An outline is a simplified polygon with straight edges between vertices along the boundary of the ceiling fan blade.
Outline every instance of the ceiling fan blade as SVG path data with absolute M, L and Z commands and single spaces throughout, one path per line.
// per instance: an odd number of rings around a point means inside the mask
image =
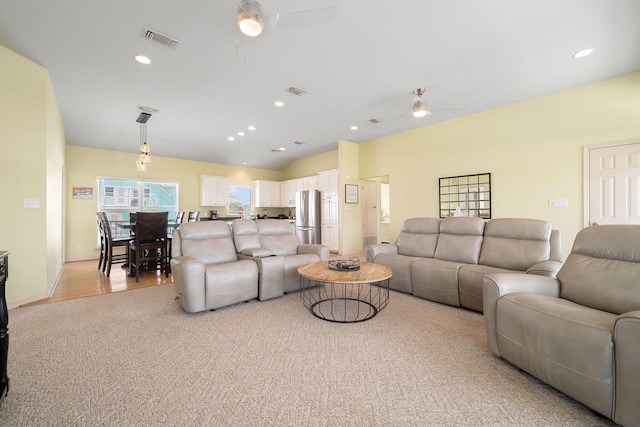
M 243 67 L 247 67 L 249 63 L 249 58 L 246 39 L 245 37 L 237 37 L 234 43 L 234 54 L 235 62 L 238 66 Z
M 286 30 L 295 29 L 308 26 L 324 24 L 329 23 L 334 21 L 336 16 L 337 6 L 332 6 L 330 7 L 293 12 L 282 14 L 278 14 L 275 25 L 278 29 Z

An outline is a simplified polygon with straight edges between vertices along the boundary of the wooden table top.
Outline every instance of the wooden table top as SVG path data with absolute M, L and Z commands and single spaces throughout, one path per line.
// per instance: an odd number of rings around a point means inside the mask
M 330 269 L 328 265 L 328 261 L 323 261 L 300 266 L 297 271 L 299 275 L 313 281 L 332 283 L 370 283 L 385 280 L 392 276 L 392 271 L 387 267 L 379 264 L 364 262 L 360 262 L 360 270 L 354 271 L 339 271 Z

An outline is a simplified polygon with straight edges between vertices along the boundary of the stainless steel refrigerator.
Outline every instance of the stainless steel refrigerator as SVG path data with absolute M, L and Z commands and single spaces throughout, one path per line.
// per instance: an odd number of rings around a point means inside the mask
M 295 222 L 296 234 L 300 243 L 304 244 L 313 243 L 321 244 L 321 202 L 320 191 L 315 190 L 296 191 L 296 218 Z

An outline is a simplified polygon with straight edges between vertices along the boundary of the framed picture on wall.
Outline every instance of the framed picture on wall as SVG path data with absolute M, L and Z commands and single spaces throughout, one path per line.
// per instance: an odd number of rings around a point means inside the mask
M 358 203 L 358 187 L 357 185 L 349 184 L 345 184 L 345 203 L 349 203 L 356 204 Z

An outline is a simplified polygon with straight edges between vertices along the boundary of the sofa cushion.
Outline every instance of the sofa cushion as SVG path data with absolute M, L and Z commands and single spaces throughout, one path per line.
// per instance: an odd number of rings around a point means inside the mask
M 281 220 L 261 220 L 256 221 L 260 243 L 260 247 L 271 249 L 275 255 L 287 256 L 288 255 L 296 255 L 299 242 L 295 234 L 294 227 L 289 222 Z
M 460 305 L 466 308 L 480 312 L 484 311 L 483 302 L 483 283 L 485 275 L 500 273 L 505 273 L 524 274 L 524 272 L 511 270 L 495 267 L 487 266 L 479 264 L 467 264 L 461 266 L 458 272 L 458 285 Z
M 514 270 L 526 271 L 530 267 L 535 264 L 549 259 L 550 251 L 551 224 L 545 221 L 532 219 L 501 218 L 490 220 L 485 226 L 484 235 L 478 264 Z
M 455 306 L 460 306 L 458 287 L 458 270 L 464 264 L 432 258 L 418 258 L 413 261 L 410 266 L 411 274 L 412 295 L 422 298 Z
M 411 263 L 421 258 L 395 254 L 381 254 L 376 257 L 375 262 L 390 268 L 392 270 L 393 274 L 389 281 L 389 288 L 403 292 L 410 293 L 412 292 L 411 276 Z
M 210 310 L 236 303 L 240 301 L 246 301 L 257 298 L 258 294 L 257 278 L 258 276 L 258 268 L 255 262 L 248 260 L 241 260 L 222 264 L 210 264 L 205 267 L 205 283 L 206 307 Z
M 440 235 L 438 239 L 434 257 L 441 260 L 473 264 L 477 264 L 482 243 L 485 221 L 479 218 L 471 217 L 450 217 L 442 220 L 440 226 Z
M 561 297 L 583 305 L 612 313 L 619 314 L 640 309 L 640 228 L 636 225 L 600 225 L 586 228 L 580 231 L 576 237 L 571 253 L 557 275 L 561 283 Z
M 183 223 L 179 229 L 182 255 L 194 257 L 200 260 L 205 264 L 213 264 L 230 262 L 238 259 L 233 241 L 231 237 L 231 231 L 229 226 L 226 222 L 210 221 L 202 221 L 204 222 Z
M 244 251 L 252 249 L 260 248 L 260 244 L 256 222 L 248 219 L 238 219 L 232 221 L 232 225 L 231 225 L 235 247 L 238 253 L 245 253 Z
M 412 218 L 406 220 L 403 224 L 396 243 L 399 254 L 414 257 L 433 258 L 440 231 L 440 224 L 441 220 L 437 218 Z

